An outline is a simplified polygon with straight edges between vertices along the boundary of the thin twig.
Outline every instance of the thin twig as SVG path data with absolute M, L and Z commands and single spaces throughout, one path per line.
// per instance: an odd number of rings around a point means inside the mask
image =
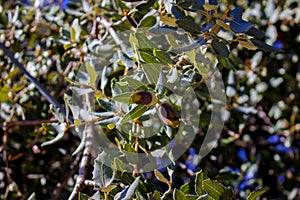
M 25 120 L 21 121 L 11 122 L 6 125 L 7 128 L 11 128 L 17 126 L 32 126 L 39 125 L 45 123 L 54 123 L 59 121 L 55 118 L 50 118 L 52 119 L 38 120 Z
M 86 172 L 89 159 L 90 155 L 91 155 L 91 151 L 93 144 L 93 125 L 94 124 L 90 123 L 86 125 L 86 131 L 87 137 L 86 142 L 81 161 L 79 169 L 79 173 L 76 179 L 76 182 L 72 192 L 70 196 L 69 195 L 69 200 L 75 200 L 79 191 L 85 186 L 84 182 L 85 180 Z
M 77 154 L 76 158 L 74 160 L 70 166 L 70 171 L 67 176 L 67 178 L 66 176 L 63 182 L 61 182 L 57 183 L 56 187 L 53 192 L 53 196 L 52 200 L 56 200 L 59 199 L 59 196 L 61 192 L 61 190 L 65 187 L 68 182 L 68 181 L 73 175 L 76 171 L 81 157 L 81 154 Z
M 9 57 L 13 64 L 15 64 L 29 81 L 33 83 L 40 93 L 47 99 L 49 103 L 53 104 L 55 107 L 59 108 L 64 117 L 66 118 L 66 112 L 64 107 L 48 92 L 35 78 L 30 75 L 30 74 L 22 64 L 15 58 L 14 57 L 12 53 L 6 48 L 4 44 L 0 43 L 0 47 L 8 57 Z M 69 114 L 69 119 L 68 119 L 73 125 L 73 119 L 72 119 Z

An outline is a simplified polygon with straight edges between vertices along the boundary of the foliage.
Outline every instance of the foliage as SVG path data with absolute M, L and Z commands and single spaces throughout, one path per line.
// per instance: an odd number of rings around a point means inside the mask
M 240 198 L 255 199 L 260 197 L 296 199 L 299 185 L 299 120 L 299 44 L 300 4 L 296 1 L 266 1 L 260 2 L 235 1 L 210 1 L 195 0 L 170 2 L 150 0 L 141 2 L 76 0 L 50 1 L 1 1 L 0 40 L 26 68 L 30 75 L 24 74 L 13 60 L 7 58 L 4 51 L 0 52 L 1 62 L 0 92 L 2 132 L 0 179 L 1 198 L 14 199 L 64 199 L 68 198 L 91 199 L 225 199 Z M 49 99 L 38 92 L 47 91 L 65 106 L 66 111 L 56 102 L 48 103 Z M 32 83 L 30 76 L 46 88 Z M 223 129 L 220 137 L 216 131 Z

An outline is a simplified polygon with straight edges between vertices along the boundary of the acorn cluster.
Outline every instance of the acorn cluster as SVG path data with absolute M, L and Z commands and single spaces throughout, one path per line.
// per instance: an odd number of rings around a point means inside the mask
M 131 101 L 134 103 L 145 106 L 150 107 L 157 103 L 158 105 L 158 113 L 160 118 L 163 122 L 164 124 L 173 128 L 177 128 L 179 125 L 179 119 L 178 115 L 173 107 L 167 102 L 166 101 L 162 102 L 159 101 L 157 96 L 152 92 L 150 91 L 135 91 L 131 96 Z

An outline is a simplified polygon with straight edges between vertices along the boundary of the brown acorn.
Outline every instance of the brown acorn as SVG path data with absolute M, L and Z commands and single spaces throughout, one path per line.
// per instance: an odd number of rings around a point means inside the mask
M 149 91 L 136 91 L 138 92 L 134 92 L 131 96 L 131 98 L 132 102 L 133 102 L 140 105 L 151 106 L 157 102 L 157 98 L 154 93 L 153 93 Z
M 179 117 L 178 117 L 176 112 L 170 104 L 166 102 L 164 102 L 160 104 L 158 108 L 159 115 L 162 121 L 167 125 L 173 128 L 177 128 L 179 125 Z

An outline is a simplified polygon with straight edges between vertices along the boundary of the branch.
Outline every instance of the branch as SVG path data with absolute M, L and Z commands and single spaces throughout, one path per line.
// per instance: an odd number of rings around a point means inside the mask
M 24 66 L 15 58 L 14 57 L 12 53 L 6 48 L 4 44 L 0 43 L 0 47 L 8 57 L 9 57 L 13 64 L 15 64 L 29 81 L 33 83 L 38 90 L 48 101 L 50 103 L 59 108 L 65 119 L 66 119 L 66 112 L 64 107 L 50 94 L 49 93 L 35 78 L 31 76 Z M 68 120 L 71 121 L 69 122 L 73 124 L 73 120 L 69 115 Z
M 79 191 L 82 190 L 83 187 L 85 187 L 85 182 L 84 184 L 86 173 L 87 167 L 90 155 L 91 155 L 91 151 L 93 144 L 94 137 L 93 136 L 93 132 L 94 132 L 92 123 L 90 123 L 86 125 L 86 131 L 87 137 L 86 142 L 81 161 L 79 169 L 79 173 L 76 179 L 76 182 L 72 192 L 70 196 L 69 195 L 69 200 L 75 200 Z

